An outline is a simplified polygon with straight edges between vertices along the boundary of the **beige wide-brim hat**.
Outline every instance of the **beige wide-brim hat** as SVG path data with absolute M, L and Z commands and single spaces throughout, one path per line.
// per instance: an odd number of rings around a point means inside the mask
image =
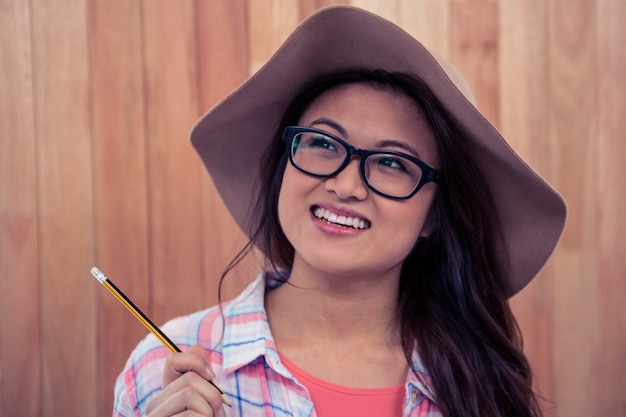
M 566 208 L 563 198 L 528 166 L 510 147 L 495 128 L 474 106 L 471 92 L 459 74 L 449 63 L 433 54 L 407 33 L 392 23 L 368 12 L 350 6 L 334 6 L 318 11 L 303 22 L 261 69 L 231 94 L 200 118 L 190 134 L 192 142 L 209 172 L 224 202 L 239 225 L 249 234 L 252 200 L 257 182 L 260 157 L 278 128 L 279 122 L 289 103 L 307 84 L 323 75 L 358 69 L 376 69 L 413 74 L 425 81 L 452 117 L 468 146 L 469 152 L 491 189 L 505 241 L 505 250 L 501 260 L 508 272 L 510 297 L 521 290 L 541 269 L 553 251 L 564 227 Z

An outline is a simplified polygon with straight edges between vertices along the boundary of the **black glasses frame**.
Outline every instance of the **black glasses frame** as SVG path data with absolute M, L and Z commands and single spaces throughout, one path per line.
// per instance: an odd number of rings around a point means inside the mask
M 375 150 L 361 149 L 353 146 L 329 132 L 311 127 L 295 126 L 288 126 L 283 130 L 282 139 L 287 146 L 288 153 L 290 162 L 293 167 L 308 175 L 321 178 L 329 178 L 337 175 L 348 165 L 353 155 L 360 156 L 360 174 L 363 181 L 367 186 L 371 190 L 377 194 L 391 199 L 404 200 L 412 197 L 426 184 L 430 182 L 440 183 L 442 175 L 438 170 L 417 158 L 411 155 L 397 151 L 387 150 Z M 393 196 L 380 191 L 370 184 L 366 175 L 366 167 L 365 162 L 367 157 L 378 154 L 386 154 L 398 156 L 405 158 L 419 166 L 422 172 L 420 180 L 414 189 L 408 194 L 404 196 Z M 296 164 L 293 158 L 293 140 L 298 133 L 316 133 L 327 136 L 341 144 L 347 151 L 345 159 L 339 167 L 333 172 L 329 174 L 316 174 L 303 169 Z

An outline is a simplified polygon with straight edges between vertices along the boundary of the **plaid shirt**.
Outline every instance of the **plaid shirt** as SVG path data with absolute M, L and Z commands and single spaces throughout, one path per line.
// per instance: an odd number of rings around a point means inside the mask
M 267 319 L 264 304 L 265 281 L 262 274 L 233 301 L 224 305 L 222 312 L 218 306 L 170 321 L 161 329 L 184 350 L 197 343 L 206 348 L 211 366 L 216 375 L 215 383 L 225 392 L 233 408 L 225 407 L 227 416 L 315 417 L 316 413 L 308 392 L 281 363 Z M 161 390 L 162 371 L 165 359 L 171 353 L 150 333 L 134 350 L 117 380 L 115 389 L 114 416 L 146 416 L 146 404 Z M 408 372 L 403 412 L 403 417 L 440 417 L 441 413 L 435 403 L 432 384 L 416 352 L 413 358 L 413 367 L 417 372 Z

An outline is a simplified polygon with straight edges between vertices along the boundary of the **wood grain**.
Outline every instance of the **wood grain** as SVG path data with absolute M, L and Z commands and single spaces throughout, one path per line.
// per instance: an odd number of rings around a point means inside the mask
M 3 4 L 0 13 L 0 93 L 0 377 L 0 415 L 39 415 L 41 411 L 40 380 L 41 364 L 39 355 L 41 344 L 39 319 L 41 311 L 38 254 L 37 187 L 34 125 L 33 92 L 30 14 L 28 2 L 10 1 Z
M 248 4 L 248 11 L 250 18 L 248 21 L 249 63 L 249 73 L 251 74 L 257 71 L 278 48 L 297 25 L 300 21 L 299 9 L 297 7 L 297 2 L 290 0 L 250 0 Z
M 155 323 L 161 323 L 174 317 L 203 307 L 203 298 L 197 289 L 202 285 L 202 239 L 200 227 L 200 161 L 189 144 L 188 133 L 196 118 L 198 110 L 198 76 L 196 64 L 195 28 L 194 21 L 195 4 L 192 0 L 178 1 L 175 8 L 167 0 L 145 2 L 143 8 L 146 91 L 146 131 L 148 155 L 148 195 L 150 226 L 150 271 L 152 295 L 151 315 Z
M 6 0 L 0 3 L 0 348 L 0 416 L 111 416 L 112 383 L 135 343 L 147 332 L 89 276 L 89 267 L 97 264 L 158 323 L 214 304 L 220 272 L 245 241 L 189 143 L 189 131 L 195 120 L 261 66 L 303 18 L 323 6 L 345 2 L 384 15 L 448 58 L 465 74 L 477 97 L 479 106 L 509 141 L 512 147 L 567 198 L 570 211 L 565 233 L 551 260 L 527 289 L 511 301 L 525 337 L 525 349 L 534 368 L 540 393 L 547 397 L 547 417 L 624 416 L 626 403 L 622 388 L 626 383 L 626 316 L 621 298 L 626 292 L 624 248 L 626 197 L 624 184 L 626 89 L 626 2 L 619 0 L 531 0 L 520 2 L 500 0 L 288 0 L 181 1 L 63 0 L 55 2 Z M 226 280 L 226 299 L 237 293 L 257 270 L 252 256 Z
M 88 66 L 87 57 L 86 2 L 58 1 L 53 5 L 43 1 L 33 1 L 31 12 L 33 51 L 34 121 L 38 177 L 39 256 L 41 291 L 41 356 L 42 416 L 85 415 L 92 413 L 96 400 L 96 346 L 94 288 L 88 274 L 94 252 L 92 185 Z
M 596 110 L 598 131 L 597 136 L 598 161 L 597 192 L 594 198 L 598 206 L 597 222 L 598 260 L 598 277 L 601 283 L 599 294 L 600 314 L 598 323 L 601 347 L 598 383 L 599 409 L 595 411 L 599 415 L 626 415 L 626 398 L 623 391 L 626 373 L 626 351 L 625 347 L 626 321 L 623 298 L 626 293 L 626 263 L 623 259 L 625 252 L 623 240 L 626 233 L 626 222 L 623 217 L 626 212 L 626 200 L 624 196 L 624 162 L 626 158 L 626 144 L 623 138 L 626 127 L 626 101 L 623 94 L 626 90 L 626 52 L 623 44 L 626 37 L 626 2 L 617 0 L 599 2 L 597 10 L 598 90 L 598 100 Z
M 597 375 L 602 349 L 599 336 L 599 291 L 601 283 L 598 273 L 598 243 L 595 231 L 598 206 L 594 198 L 597 194 L 598 181 L 590 173 L 597 171 L 599 164 L 595 137 L 597 122 L 597 83 L 592 81 L 597 79 L 596 14 L 594 1 L 584 0 L 551 2 L 549 11 L 550 107 L 551 143 L 559 151 L 552 153 L 553 184 L 568 198 L 569 218 L 560 246 L 560 251 L 553 260 L 555 266 L 554 335 L 554 350 L 560 353 L 552 358 L 556 381 L 554 399 L 560 415 L 594 415 L 597 411 L 594 399 L 600 395 Z M 580 402 L 571 400 L 580 397 Z
M 148 217 L 144 82 L 142 17 L 140 3 L 95 0 L 90 3 L 88 16 L 91 87 L 94 199 L 96 263 L 141 309 L 149 307 L 150 297 L 148 269 Z M 99 416 L 108 416 L 113 402 L 113 386 L 127 355 L 146 333 L 145 328 L 102 286 L 94 280 L 92 284 L 96 287 L 98 304 L 96 331 L 100 342 L 97 351 L 97 385 L 104 388 L 97 391 Z
M 399 15 L 397 24 L 413 36 L 426 47 L 444 57 L 449 57 L 450 41 L 449 35 L 450 31 L 450 7 L 449 2 L 436 0 L 400 0 L 399 5 Z

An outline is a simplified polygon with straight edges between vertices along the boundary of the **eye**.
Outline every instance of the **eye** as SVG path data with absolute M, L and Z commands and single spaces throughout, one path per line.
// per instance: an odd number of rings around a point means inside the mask
M 401 170 L 403 171 L 407 171 L 404 161 L 400 158 L 395 157 L 388 155 L 380 156 L 377 161 L 378 165 L 388 168 Z
M 333 151 L 337 149 L 335 145 L 332 141 L 325 137 L 320 135 L 316 135 L 309 138 L 307 142 L 309 147 L 314 148 L 319 148 Z

